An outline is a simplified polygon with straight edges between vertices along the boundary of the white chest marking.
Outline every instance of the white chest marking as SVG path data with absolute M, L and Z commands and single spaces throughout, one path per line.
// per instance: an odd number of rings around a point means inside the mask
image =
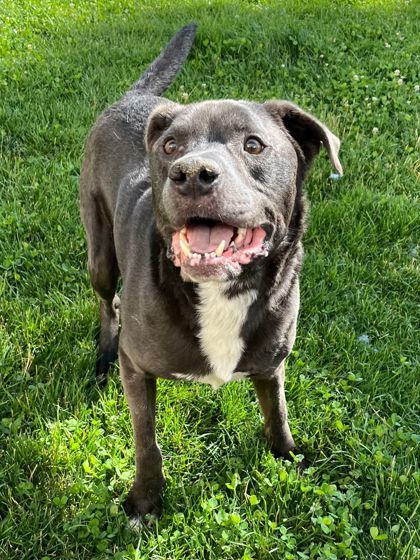
M 201 379 L 204 383 L 209 383 L 213 388 L 217 388 L 226 382 L 241 378 L 245 374 L 235 373 L 235 369 L 241 357 L 244 347 L 244 342 L 240 335 L 243 326 L 250 306 L 256 300 L 257 292 L 252 290 L 231 298 L 227 297 L 225 293 L 227 287 L 226 283 L 209 282 L 201 284 L 198 288 L 200 303 L 198 308 L 200 331 L 199 335 L 201 350 L 208 359 L 213 373 Z

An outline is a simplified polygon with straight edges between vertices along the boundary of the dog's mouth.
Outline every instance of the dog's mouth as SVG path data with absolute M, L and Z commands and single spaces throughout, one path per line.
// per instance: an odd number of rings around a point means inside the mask
M 256 258 L 262 256 L 267 256 L 268 252 L 265 242 L 266 232 L 261 226 L 253 228 L 237 227 L 221 222 L 209 219 L 195 218 L 189 220 L 182 228 L 173 234 L 170 255 L 175 266 L 195 269 L 196 276 L 221 276 L 224 268 L 227 271 L 240 271 L 242 265 L 247 265 Z

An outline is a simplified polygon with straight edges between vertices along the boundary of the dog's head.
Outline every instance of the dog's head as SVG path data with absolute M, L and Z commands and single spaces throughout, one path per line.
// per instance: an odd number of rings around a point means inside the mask
M 232 279 L 240 274 L 243 267 L 258 259 L 264 259 L 272 247 L 285 236 L 291 219 L 297 193 L 297 185 L 310 166 L 322 143 L 327 150 L 332 164 L 341 175 L 342 171 L 338 156 L 340 141 L 322 123 L 293 104 L 282 101 L 270 101 L 263 104 L 238 101 L 208 101 L 186 106 L 170 103 L 159 106 L 150 114 L 145 137 L 150 162 L 154 207 L 157 226 L 168 246 L 168 255 L 181 270 L 182 277 L 187 280 L 200 281 Z

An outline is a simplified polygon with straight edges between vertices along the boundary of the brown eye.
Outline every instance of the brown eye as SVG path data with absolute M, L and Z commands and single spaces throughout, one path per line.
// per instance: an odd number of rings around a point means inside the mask
M 255 137 L 251 137 L 246 140 L 246 141 L 244 145 L 244 150 L 249 153 L 254 155 L 258 154 L 262 152 L 264 148 L 263 144 L 256 138 Z
M 178 146 L 175 140 L 173 139 L 168 139 L 165 143 L 163 147 L 164 150 L 166 154 L 171 155 L 175 153 L 178 149 Z

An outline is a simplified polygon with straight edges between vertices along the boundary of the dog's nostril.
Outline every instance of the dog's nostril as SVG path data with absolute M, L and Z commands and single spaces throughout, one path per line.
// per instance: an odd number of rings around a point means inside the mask
M 186 181 L 187 177 L 186 173 L 180 170 L 174 170 L 170 172 L 170 179 L 175 182 L 179 183 L 183 183 Z
M 210 184 L 213 183 L 216 178 L 217 178 L 218 174 L 217 172 L 210 170 L 204 169 L 200 171 L 199 176 L 199 180 L 204 183 Z

